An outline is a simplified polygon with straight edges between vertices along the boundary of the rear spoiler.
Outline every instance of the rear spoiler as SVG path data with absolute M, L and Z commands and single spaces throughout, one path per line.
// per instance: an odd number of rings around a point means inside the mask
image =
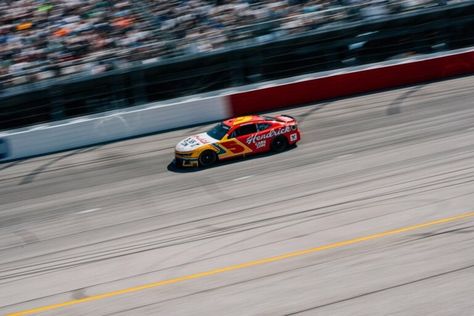
M 288 115 L 282 115 L 284 114 L 277 116 L 276 115 L 275 119 L 282 122 L 288 122 L 286 123 L 295 121 L 297 120 L 292 116 Z

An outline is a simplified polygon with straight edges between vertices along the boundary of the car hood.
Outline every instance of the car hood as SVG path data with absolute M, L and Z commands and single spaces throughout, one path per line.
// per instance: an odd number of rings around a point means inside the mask
M 176 151 L 181 152 L 185 152 L 192 151 L 198 148 L 207 144 L 211 144 L 216 142 L 219 141 L 210 136 L 206 133 L 202 133 L 200 134 L 194 135 L 187 138 L 178 143 L 179 144 L 175 147 Z

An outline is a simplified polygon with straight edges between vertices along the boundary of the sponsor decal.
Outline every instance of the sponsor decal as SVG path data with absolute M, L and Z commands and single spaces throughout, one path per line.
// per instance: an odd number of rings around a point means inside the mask
M 264 141 L 260 141 L 256 142 L 256 148 L 258 149 L 262 148 L 266 146 L 266 140 L 262 140 Z
M 185 147 L 195 147 L 199 145 L 199 143 L 195 138 L 189 137 L 187 138 L 181 142 L 181 145 Z
M 262 141 L 271 138 L 275 137 L 279 135 L 287 133 L 291 131 L 291 127 L 290 126 L 286 126 L 286 127 L 278 129 L 279 130 L 272 130 L 269 132 L 265 134 L 260 134 L 262 135 L 255 134 L 246 139 L 246 144 L 250 144 Z
M 292 142 L 297 140 L 297 134 L 291 134 L 290 137 L 290 141 L 292 141 Z
M 9 154 L 8 150 L 8 144 L 6 140 L 0 138 L 0 159 L 2 159 L 7 158 Z
M 220 144 L 212 144 L 212 146 L 218 150 L 217 154 L 220 155 L 227 153 L 225 152 L 227 151 L 220 146 L 218 145 Z
M 201 137 L 202 136 L 197 135 L 196 134 L 195 139 L 203 144 L 207 144 L 210 142 L 206 139 Z

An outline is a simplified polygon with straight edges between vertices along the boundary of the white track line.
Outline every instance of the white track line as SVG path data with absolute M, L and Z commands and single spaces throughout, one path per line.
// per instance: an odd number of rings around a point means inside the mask
M 75 214 L 86 214 L 101 210 L 100 208 L 93 208 L 95 209 L 90 209 L 78 212 Z

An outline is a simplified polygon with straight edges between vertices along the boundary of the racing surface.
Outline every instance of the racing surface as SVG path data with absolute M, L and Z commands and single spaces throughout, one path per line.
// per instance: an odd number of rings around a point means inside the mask
M 39 315 L 474 315 L 474 305 L 474 77 L 466 77 L 275 112 L 293 115 L 299 120 L 303 139 L 297 147 L 280 154 L 235 161 L 204 170 L 179 172 L 170 165 L 175 144 L 186 136 L 207 130 L 207 125 L 0 165 L 0 314 L 19 312 Z

